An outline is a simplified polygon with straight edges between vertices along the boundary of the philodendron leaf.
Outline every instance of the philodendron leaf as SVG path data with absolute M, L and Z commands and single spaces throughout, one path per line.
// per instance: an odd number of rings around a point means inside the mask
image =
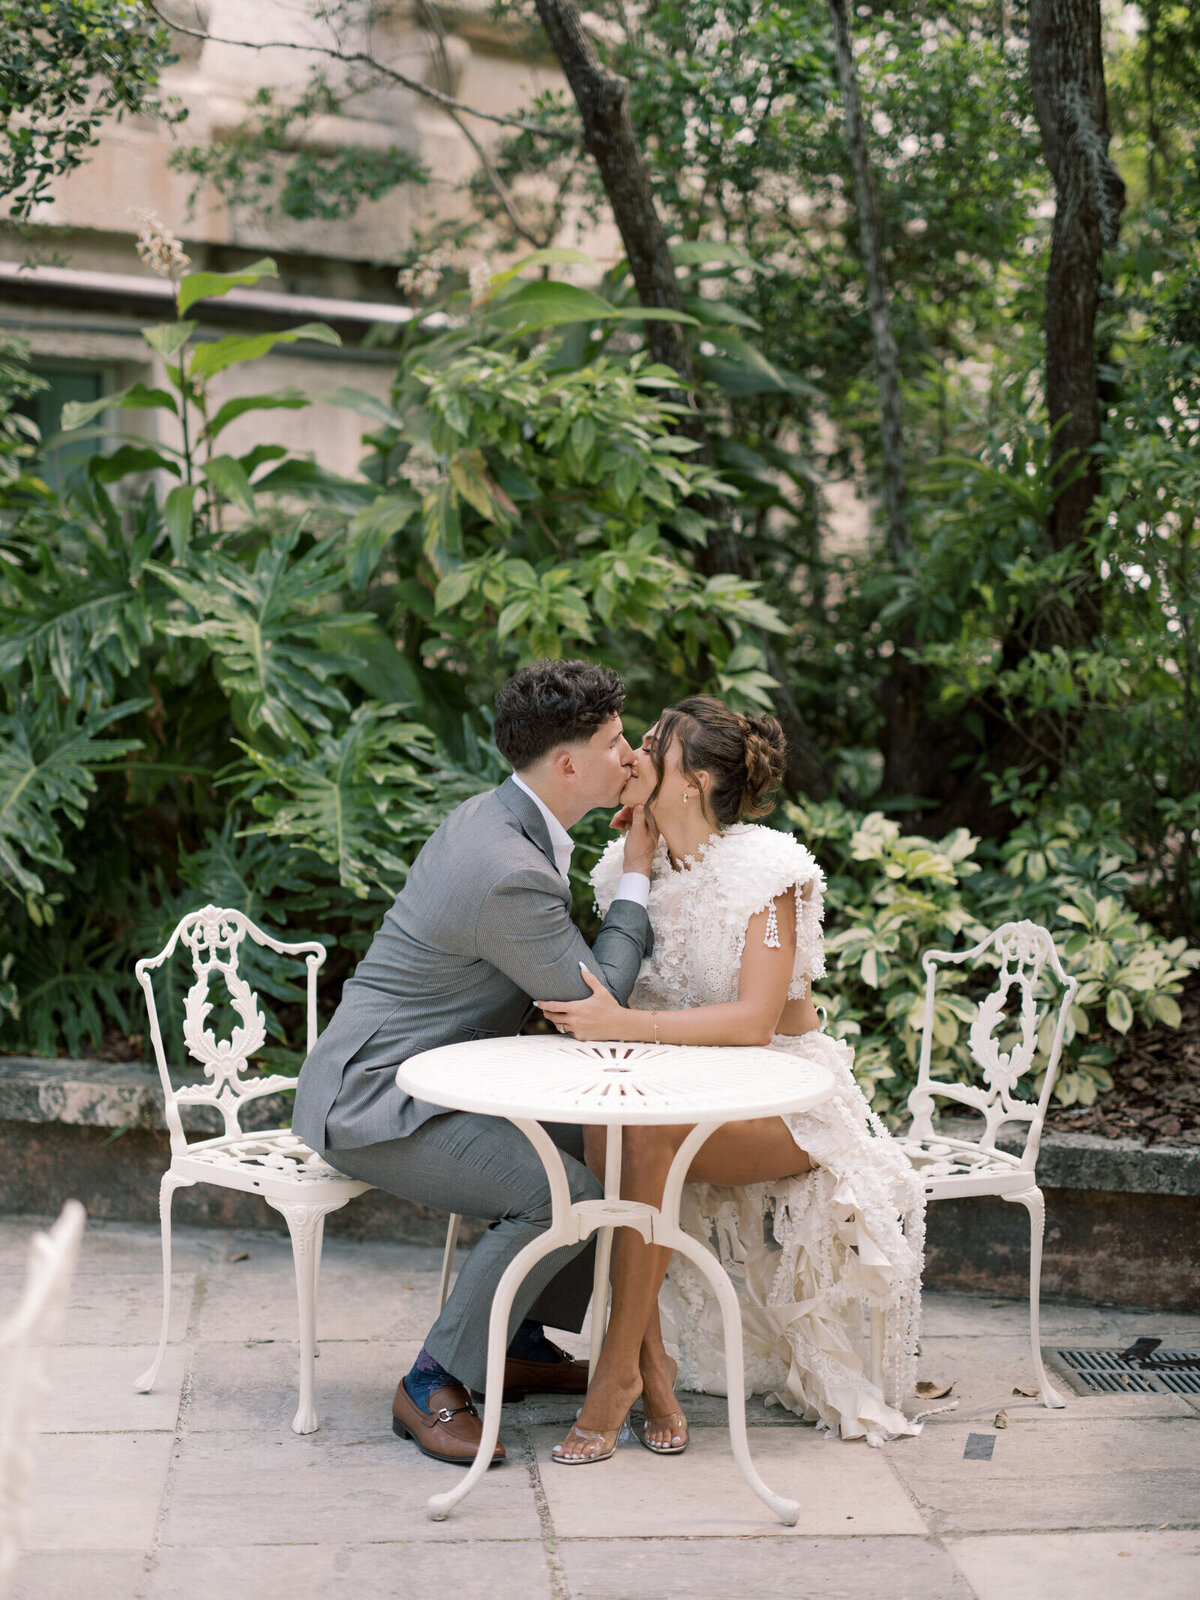
M 167 495 L 164 506 L 164 521 L 173 554 L 177 560 L 181 560 L 186 550 L 192 526 L 193 507 L 198 485 L 193 484 L 183 484 L 175 487 Z
M 105 483 L 117 481 L 132 474 L 165 469 L 178 478 L 181 474 L 180 467 L 159 450 L 130 443 L 121 446 L 110 455 L 92 457 L 88 465 L 88 470 L 95 479 Z
M 507 269 L 493 276 L 489 283 L 490 292 L 494 293 L 522 274 L 526 269 L 556 264 L 579 264 L 595 268 L 596 264 L 593 258 L 578 250 L 567 247 L 550 247 L 533 251 Z
M 178 303 L 180 314 L 185 314 L 195 302 L 203 298 L 222 297 L 235 287 L 254 284 L 263 276 L 278 276 L 276 264 L 271 258 L 263 258 L 248 267 L 229 273 L 203 272 L 189 274 L 182 279 L 178 294 Z
M 195 332 L 196 322 L 183 320 L 142 330 L 142 338 L 165 360 L 172 360 Z
M 695 319 L 685 313 L 655 308 L 619 308 L 591 292 L 574 285 L 550 281 L 529 282 L 488 307 L 488 319 L 507 329 L 523 327 L 536 328 L 597 320 L 665 320 L 696 325 Z
M 259 358 L 278 344 L 307 340 L 337 346 L 341 344 L 340 336 L 325 323 L 308 323 L 292 329 L 247 336 L 231 335 L 197 347 L 192 354 L 189 370 L 192 379 L 206 379 L 234 364 Z
M 290 387 L 274 391 L 237 397 L 226 402 L 221 406 L 201 434 L 205 438 L 214 439 L 232 422 L 249 411 L 263 409 L 301 409 L 311 404 L 311 397 L 298 388 Z
M 81 428 L 108 409 L 166 409 L 177 415 L 177 408 L 174 398 L 168 391 L 149 388 L 139 381 L 126 389 L 90 402 L 69 402 L 63 406 L 60 425 L 64 432 Z
M 244 468 L 232 456 L 225 455 L 215 457 L 203 466 L 202 471 L 219 496 L 236 504 L 253 516 L 256 510 L 254 492 Z

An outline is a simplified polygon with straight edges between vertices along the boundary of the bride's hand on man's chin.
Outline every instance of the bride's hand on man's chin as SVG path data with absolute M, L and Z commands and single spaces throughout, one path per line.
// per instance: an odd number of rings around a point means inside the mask
M 582 1041 L 600 1040 L 619 1037 L 617 1030 L 618 1020 L 624 1009 L 607 988 L 581 963 L 581 974 L 592 993 L 587 999 L 573 1002 L 551 1001 L 535 1003 L 545 1016 L 560 1032 Z
M 659 834 L 652 816 L 642 804 L 622 807 L 613 817 L 611 826 L 625 832 L 624 857 L 624 870 L 628 872 L 641 872 L 650 876 Z

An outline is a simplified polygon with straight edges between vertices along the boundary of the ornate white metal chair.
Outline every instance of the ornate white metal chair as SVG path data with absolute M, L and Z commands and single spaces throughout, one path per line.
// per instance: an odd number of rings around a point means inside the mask
M 1028 920 L 1003 924 L 972 948 L 961 952 L 927 951 L 923 958 L 926 986 L 918 1082 L 907 1099 L 913 1123 L 898 1139 L 921 1176 L 928 1201 L 993 1194 L 1026 1207 L 1030 1218 L 1030 1329 L 1032 1364 L 1045 1406 L 1058 1409 L 1065 1403 L 1047 1379 L 1040 1352 L 1039 1319 L 1040 1280 L 1045 1207 L 1034 1173 L 1045 1114 L 1057 1073 L 1068 1012 L 1078 988 L 1077 981 L 1065 973 L 1049 931 Z M 972 962 L 989 953 L 1000 961 L 996 987 L 979 1005 L 968 1036 L 970 1055 L 982 1073 L 983 1085 L 934 1079 L 931 1070 L 938 965 Z M 1044 1009 L 1050 973 L 1062 987 L 1037 1102 L 1016 1097 L 1019 1080 L 1031 1070 L 1038 1047 L 1040 998 Z M 978 1138 L 944 1137 L 933 1128 L 935 1098 L 956 1103 L 984 1119 Z M 1028 1124 L 1022 1153 L 1014 1155 L 996 1148 L 996 1138 L 1008 1124 Z M 1019 1017 L 1008 1019 L 1009 994 L 1015 987 L 1020 993 Z M 1000 1047 L 1006 1024 L 1019 1030 L 1007 1053 Z
M 15 1310 L 0 1326 L 0 1572 L 0 1598 L 9 1593 L 21 1545 L 38 1402 L 46 1386 L 48 1357 L 57 1339 L 85 1223 L 85 1208 L 76 1200 L 68 1200 L 50 1231 L 34 1233 L 30 1244 L 28 1273 L 22 1296 Z
M 299 1305 L 300 1356 L 299 1405 L 291 1427 L 298 1435 L 315 1431 L 314 1370 L 317 1288 L 325 1217 L 373 1186 L 339 1173 L 286 1128 L 244 1132 L 239 1119 L 246 1101 L 271 1093 L 295 1090 L 295 1079 L 280 1075 L 246 1076 L 248 1061 L 265 1043 L 266 1027 L 256 994 L 239 972 L 239 952 L 245 938 L 282 956 L 303 956 L 307 971 L 307 1050 L 317 1039 L 316 976 L 325 959 L 326 948 L 318 942 L 284 943 L 263 932 L 238 910 L 209 905 L 184 917 L 159 955 L 139 961 L 134 971 L 146 997 L 152 1043 L 163 1087 L 172 1158 L 159 1190 L 163 1261 L 163 1314 L 158 1350 L 152 1365 L 134 1383 L 138 1392 L 149 1392 L 158 1376 L 167 1343 L 171 1292 L 171 1209 L 174 1190 L 203 1182 L 259 1194 L 286 1219 L 292 1243 Z M 184 1000 L 183 1037 L 189 1055 L 202 1064 L 206 1080 L 175 1088 L 171 1081 L 151 975 L 169 961 L 181 942 L 190 951 L 195 979 Z M 215 975 L 223 980 L 230 1004 L 240 1020 L 229 1039 L 218 1040 L 205 1024 L 214 1003 L 208 990 Z M 220 1136 L 188 1140 L 179 1109 L 187 1104 L 214 1107 L 225 1120 Z M 447 1296 L 460 1218 L 451 1216 L 442 1271 L 441 1303 Z

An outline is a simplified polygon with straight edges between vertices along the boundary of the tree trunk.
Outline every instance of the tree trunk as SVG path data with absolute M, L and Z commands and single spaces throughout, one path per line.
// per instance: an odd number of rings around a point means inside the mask
M 872 338 L 880 403 L 884 488 L 891 553 L 896 562 L 906 561 L 912 545 L 908 516 L 898 354 L 890 315 L 890 292 L 874 185 L 869 160 L 846 0 L 829 0 L 848 147 L 853 171 L 862 260 L 867 279 Z
M 1073 482 L 1065 482 L 1053 510 L 1048 533 L 1055 548 L 1062 549 L 1081 540 L 1101 479 L 1093 451 L 1101 433 L 1094 323 L 1100 296 L 1102 254 L 1117 242 L 1125 188 L 1108 155 L 1109 136 L 1101 43 L 1100 0 L 1029 0 L 1031 86 L 1045 157 L 1056 184 L 1056 206 L 1046 293 L 1046 400 L 1050 424 L 1057 429 L 1051 453 L 1057 478 L 1065 481 L 1074 469 L 1083 468 Z M 1092 632 L 1099 616 L 1095 597 L 1080 617 L 1076 635 Z
M 627 81 L 601 64 L 574 0 L 535 0 L 537 11 L 578 106 L 587 150 L 595 160 L 625 248 L 640 303 L 645 307 L 683 311 L 683 301 L 666 233 L 656 207 L 650 178 L 629 114 Z M 824 799 L 833 787 L 830 771 L 782 677 L 784 668 L 768 645 L 768 667 L 781 684 L 771 697 L 788 742 L 787 784 L 790 791 Z M 675 369 L 686 386 L 685 397 L 693 408 L 681 423 L 681 430 L 701 446 L 702 460 L 714 461 L 712 441 L 700 411 L 695 408 L 696 365 L 684 329 L 675 323 L 648 321 L 646 339 L 655 359 Z M 697 507 L 709 517 L 711 525 L 702 567 L 707 572 L 752 575 L 723 501 L 712 501 Z
M 1055 181 L 1056 207 L 1046 294 L 1046 404 L 1055 435 L 1051 459 L 1062 486 L 1047 529 L 1050 544 L 1060 551 L 1083 541 L 1100 476 L 1093 452 L 1100 435 L 1101 417 L 1095 334 L 1103 252 L 1116 243 L 1125 189 L 1109 158 L 1099 0 L 1029 0 L 1031 84 L 1047 165 Z M 884 785 L 888 792 L 923 794 L 941 802 L 922 825 L 935 834 L 961 824 L 995 836 L 1013 824 L 1008 808 L 991 805 L 989 785 L 982 775 L 959 782 L 955 773 L 970 762 L 979 745 L 954 720 L 930 720 L 921 709 L 927 687 L 926 674 L 905 661 L 880 694 L 886 717 Z M 973 708 L 981 719 L 990 771 L 1043 769 L 1051 781 L 1065 764 L 1078 728 L 1071 716 L 1034 715 L 1015 723 L 994 700 Z M 1042 611 L 1036 637 L 1009 637 L 1002 645 L 1003 666 L 1014 668 L 1031 649 L 1078 648 L 1095 635 L 1101 619 L 1099 591 L 1093 582 L 1067 601 Z M 1080 467 L 1074 482 L 1064 481 Z

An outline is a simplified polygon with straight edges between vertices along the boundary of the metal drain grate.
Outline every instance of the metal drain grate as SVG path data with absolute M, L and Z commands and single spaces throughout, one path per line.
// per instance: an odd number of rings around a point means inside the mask
M 1054 1352 L 1068 1374 L 1082 1385 L 1085 1391 L 1095 1393 L 1200 1394 L 1200 1350 L 1163 1350 L 1158 1340 L 1140 1339 L 1126 1350 L 1102 1349 L 1059 1349 Z

